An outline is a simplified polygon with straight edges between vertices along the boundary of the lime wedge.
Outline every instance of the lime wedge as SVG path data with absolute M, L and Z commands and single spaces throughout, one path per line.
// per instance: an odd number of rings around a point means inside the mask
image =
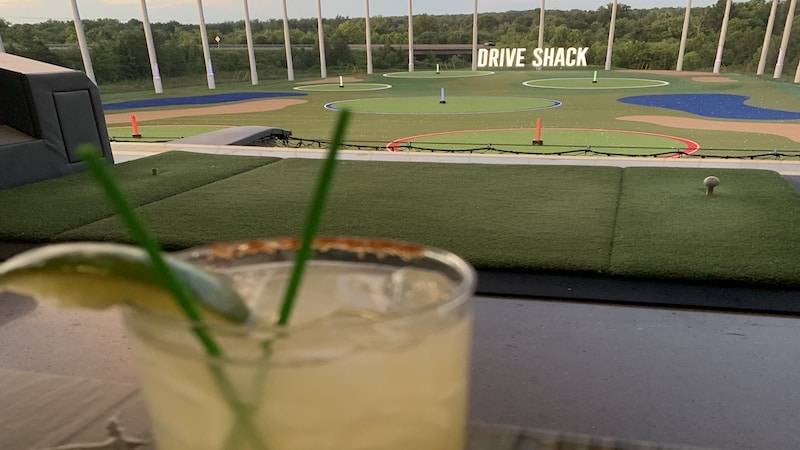
M 146 252 L 139 247 L 113 243 L 95 243 L 77 242 L 42 246 L 13 256 L 0 265 L 0 291 L 11 291 L 27 295 L 61 307 L 80 307 L 94 309 L 104 309 L 122 303 L 130 303 L 149 310 L 179 315 L 181 311 L 173 297 L 163 284 L 160 276 L 154 269 Z M 198 301 L 205 318 L 214 318 L 237 322 L 247 322 L 250 312 L 242 299 L 223 278 L 167 254 L 164 259 L 191 296 Z

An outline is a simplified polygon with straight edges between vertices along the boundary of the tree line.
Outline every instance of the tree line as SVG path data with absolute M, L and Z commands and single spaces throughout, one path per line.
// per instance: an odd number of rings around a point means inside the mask
M 675 70 L 686 8 L 665 8 L 637 9 L 618 3 L 611 65 L 615 68 Z M 95 75 L 99 84 L 151 79 L 151 74 L 142 21 L 134 19 L 124 22 L 113 19 L 83 20 Z M 34 24 L 12 24 L 0 18 L 0 36 L 7 52 L 79 70 L 84 68 L 73 22 L 52 20 Z M 612 4 L 591 11 L 573 10 L 545 10 L 544 45 L 548 47 L 589 47 L 586 56 L 588 65 L 605 65 Z M 758 66 L 772 0 L 750 0 L 732 4 L 722 61 L 722 71 L 755 73 Z M 164 80 L 206 73 L 198 26 L 171 22 L 151 24 L 160 73 Z M 365 18 L 337 17 L 323 20 L 326 62 L 329 70 L 339 73 L 360 73 L 366 71 L 366 52 L 350 49 L 349 44 L 364 44 L 366 39 Z M 492 42 L 499 47 L 536 48 L 538 42 L 540 9 L 478 14 L 478 42 Z M 726 1 L 720 0 L 712 6 L 692 8 L 682 70 L 710 70 L 714 64 Z M 408 54 L 391 45 L 408 44 L 408 18 L 404 16 L 370 16 L 372 44 L 381 46 L 372 52 L 374 71 L 406 70 Z M 472 14 L 438 15 L 421 14 L 413 16 L 414 44 L 472 44 Z M 303 45 L 292 52 L 292 64 L 297 74 L 311 76 L 320 74 L 317 18 L 289 19 L 290 43 Z M 211 52 L 216 79 L 244 79 L 250 74 L 247 51 L 222 49 Z M 244 20 L 206 24 L 208 35 L 227 45 L 246 45 Z M 287 72 L 285 51 L 256 51 L 259 78 L 283 78 Z M 251 20 L 254 44 L 284 44 L 282 19 Z M 770 42 L 767 68 L 776 64 L 790 1 L 779 2 Z M 454 68 L 471 67 L 470 57 L 429 55 L 415 60 L 415 67 L 424 68 L 440 64 Z M 800 48 L 800 32 L 794 24 L 784 65 L 792 76 L 800 55 L 790 50 Z

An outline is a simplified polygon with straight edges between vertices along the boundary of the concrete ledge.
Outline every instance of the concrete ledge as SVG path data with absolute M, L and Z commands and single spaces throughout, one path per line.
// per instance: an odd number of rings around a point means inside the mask
M 633 280 L 602 276 L 560 275 L 479 271 L 478 294 L 494 296 L 528 297 L 638 305 L 649 305 L 663 307 L 697 308 L 730 311 L 740 311 L 800 315 L 800 289 L 772 288 L 765 286 L 744 286 L 674 282 L 653 280 Z

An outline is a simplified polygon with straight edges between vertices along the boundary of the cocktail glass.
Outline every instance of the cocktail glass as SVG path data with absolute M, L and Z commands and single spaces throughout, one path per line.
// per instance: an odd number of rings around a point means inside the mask
M 210 357 L 190 330 L 196 324 L 134 306 L 123 306 L 124 317 L 159 450 L 245 449 L 272 450 L 463 450 L 465 441 L 471 324 L 470 301 L 476 282 L 475 270 L 459 256 L 443 250 L 396 241 L 346 237 L 316 238 L 288 326 L 274 325 L 299 243 L 295 238 L 283 238 L 216 244 L 180 252 L 182 258 L 229 278 L 257 316 L 248 324 L 209 322 L 204 324 L 223 352 L 223 357 Z

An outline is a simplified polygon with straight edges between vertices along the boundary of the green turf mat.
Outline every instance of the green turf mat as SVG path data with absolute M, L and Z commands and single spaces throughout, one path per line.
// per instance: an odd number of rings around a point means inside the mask
M 88 173 L 84 172 L 0 191 L 0 240 L 37 242 L 48 241 L 58 234 L 73 228 L 111 216 L 114 212 L 101 190 Z M 243 172 L 272 163 L 279 159 L 269 157 L 235 156 L 207 154 L 176 151 L 164 153 L 111 166 L 111 170 L 135 205 L 143 205 Z M 157 169 L 157 175 L 153 175 L 153 169 Z
M 624 277 L 669 280 L 770 284 L 784 286 L 800 286 L 800 235 L 794 232 L 800 220 L 800 194 L 776 172 L 762 170 L 657 168 L 629 168 L 624 171 L 622 189 L 610 268 L 612 274 Z M 717 175 L 721 182 L 712 196 L 706 196 L 702 181 L 708 175 Z
M 598 273 L 607 268 L 622 169 L 609 167 L 493 165 L 340 161 L 321 229 L 322 234 L 368 235 L 402 239 L 442 247 L 460 254 L 479 268 L 516 271 Z M 288 159 L 144 206 L 139 210 L 167 249 L 175 249 L 220 240 L 299 234 L 321 162 L 317 160 Z M 128 241 L 128 235 L 114 217 L 63 233 L 57 238 L 71 240 L 95 239 Z
M 800 193 L 773 171 L 724 169 L 454 164 L 354 161 L 339 162 L 320 233 L 334 235 L 364 235 L 408 240 L 447 249 L 462 255 L 480 270 L 518 273 L 611 276 L 618 279 L 709 283 L 728 286 L 753 285 L 786 288 L 800 288 L 800 237 L 792 231 L 800 219 Z M 284 235 L 299 235 L 322 160 L 219 156 L 173 152 L 115 166 L 124 188 L 135 199 L 144 218 L 168 251 L 215 241 Z M 112 213 L 92 181 L 82 174 L 0 192 L 1 239 L 14 242 L 57 240 L 105 240 L 131 242 L 129 233 Z M 713 196 L 706 196 L 702 181 L 708 175 L 717 175 L 721 181 Z M 150 175 L 153 167 L 159 167 L 159 176 Z

